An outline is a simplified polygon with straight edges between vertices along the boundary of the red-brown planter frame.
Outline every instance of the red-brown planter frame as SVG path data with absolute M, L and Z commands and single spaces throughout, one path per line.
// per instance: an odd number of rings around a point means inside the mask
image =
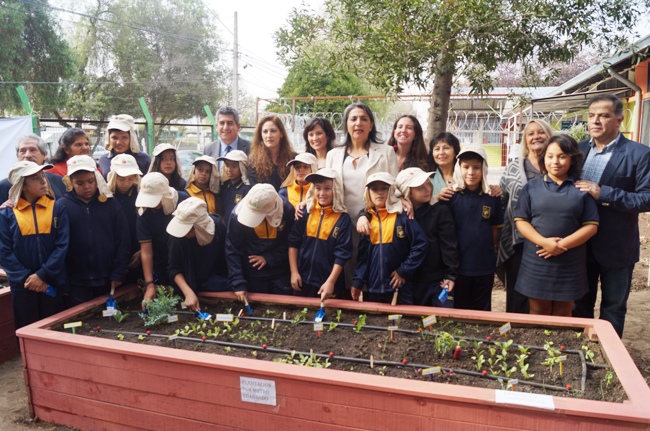
M 598 338 L 630 400 L 620 404 L 553 396 L 555 411 L 495 403 L 496 390 L 417 381 L 325 369 L 320 369 L 124 342 L 49 330 L 51 326 L 69 321 L 82 312 L 104 303 L 106 298 L 100 298 L 18 330 L 31 412 L 42 420 L 78 427 L 83 430 L 181 430 L 380 430 L 559 430 L 650 429 L 650 390 L 609 323 L 605 321 L 455 310 L 410 306 L 398 307 L 401 314 L 426 315 L 492 322 L 576 328 Z M 275 381 L 277 398 L 274 406 L 241 401 L 240 376 Z M 251 301 L 316 307 L 319 300 L 251 293 Z M 396 308 L 383 304 L 330 300 L 327 307 L 356 309 L 362 312 L 396 312 Z M 233 294 L 207 294 L 211 297 L 234 298 Z
M 10 290 L 9 286 L 4 288 L 0 288 L 0 363 L 17 356 L 20 352 L 15 333 L 14 325 L 13 310 Z M 0 276 L 3 276 L 4 272 L 0 271 Z

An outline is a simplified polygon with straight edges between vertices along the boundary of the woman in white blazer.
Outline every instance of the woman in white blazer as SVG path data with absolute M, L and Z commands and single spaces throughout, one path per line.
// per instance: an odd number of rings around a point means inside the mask
M 373 114 L 370 108 L 362 103 L 352 103 L 346 107 L 343 116 L 343 124 L 345 132 L 345 141 L 343 145 L 327 152 L 326 167 L 334 169 L 339 173 L 343 181 L 344 191 L 344 203 L 355 226 L 359 215 L 364 206 L 363 198 L 367 176 L 377 172 L 387 172 L 395 177 L 398 173 L 398 165 L 394 149 L 390 146 L 384 144 L 379 140 Z M 346 286 L 350 289 L 357 254 L 358 236 L 356 229 L 352 229 L 352 236 L 354 248 L 353 254 L 345 268 Z

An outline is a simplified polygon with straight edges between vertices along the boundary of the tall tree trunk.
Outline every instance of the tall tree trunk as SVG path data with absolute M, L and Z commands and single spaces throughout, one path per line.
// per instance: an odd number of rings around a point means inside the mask
M 453 78 L 453 72 L 446 72 L 436 73 L 434 80 L 434 87 L 431 94 L 430 103 L 426 141 L 428 142 L 439 133 L 446 131 L 447 125 L 448 115 Z

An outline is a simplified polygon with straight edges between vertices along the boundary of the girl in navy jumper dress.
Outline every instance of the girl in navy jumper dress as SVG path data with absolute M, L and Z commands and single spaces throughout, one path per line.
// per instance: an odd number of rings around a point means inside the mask
M 596 233 L 598 226 L 598 215 L 596 203 L 589 194 L 583 193 L 574 186 L 574 181 L 580 177 L 583 156 L 575 140 L 565 135 L 550 137 L 539 156 L 539 166 L 544 177 L 530 181 L 522 190 L 514 216 L 517 228 L 525 239 L 523 256 L 515 290 L 529 297 L 531 314 L 570 316 L 574 300 L 579 299 L 587 292 L 586 241 Z

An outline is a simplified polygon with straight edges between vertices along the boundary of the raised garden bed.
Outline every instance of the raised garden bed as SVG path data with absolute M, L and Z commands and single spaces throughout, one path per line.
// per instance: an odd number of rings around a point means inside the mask
M 14 357 L 19 354 L 19 349 L 15 333 L 13 317 L 13 312 L 10 289 L 9 287 L 0 287 L 0 362 L 3 362 Z M 6 281 L 6 273 L 0 268 L 0 281 Z
M 443 383 L 457 378 L 458 374 L 443 376 L 446 368 L 441 359 L 421 360 L 411 349 L 413 360 L 399 366 L 388 365 L 383 377 L 379 371 L 385 364 L 356 363 L 355 370 L 363 373 L 299 366 L 260 360 L 262 356 L 286 358 L 286 352 L 274 352 L 269 337 L 266 349 L 234 348 L 205 341 L 170 340 L 148 335 L 164 344 L 190 343 L 198 349 L 213 348 L 225 354 L 211 354 L 145 344 L 137 335 L 122 334 L 136 343 L 119 342 L 106 326 L 100 331 L 110 335 L 109 339 L 51 330 L 74 320 L 95 307 L 95 315 L 105 302 L 103 298 L 19 330 L 31 411 L 42 420 L 70 425 L 85 429 L 294 429 L 344 430 L 355 429 L 468 429 L 558 429 L 587 430 L 609 428 L 650 429 L 650 413 L 646 407 L 650 391 L 608 322 L 577 319 L 540 318 L 532 316 L 412 307 L 395 308 L 381 304 L 329 301 L 328 321 L 335 309 L 355 309 L 354 314 L 398 313 L 404 316 L 399 329 L 415 330 L 414 338 L 431 345 L 417 329 L 421 317 L 435 313 L 440 319 L 467 320 L 500 326 L 506 322 L 512 323 L 511 338 L 518 330 L 529 333 L 532 324 L 553 332 L 564 326 L 573 334 L 579 331 L 599 340 L 604 360 L 610 363 L 624 391 L 625 402 L 617 403 L 571 398 L 565 395 L 578 395 L 581 388 L 568 391 L 546 391 L 554 396 L 523 393 L 524 384 L 516 385 L 517 392 L 504 391 L 496 379 L 467 375 L 461 377 L 494 383 L 498 389 L 462 386 Z M 346 353 L 345 346 L 337 346 L 332 359 L 320 343 L 347 329 L 343 318 L 340 327 L 330 332 L 325 329 L 320 338 L 311 329 L 303 337 L 312 341 L 315 362 L 339 364 Z M 250 295 L 258 314 L 265 314 L 267 307 L 259 302 L 272 302 L 313 307 L 319 304 L 314 300 L 266 295 Z M 391 362 L 404 355 L 403 351 L 392 352 L 394 346 L 383 332 L 385 360 Z M 427 365 L 444 367 L 433 382 L 414 371 Z M 412 334 L 397 332 L 395 346 Z M 388 377 L 403 372 L 413 374 L 411 379 Z M 463 356 L 470 356 L 473 345 L 463 345 Z M 362 342 L 370 355 L 376 348 Z M 418 316 L 409 324 L 407 315 Z M 245 358 L 229 356 L 237 351 Z M 379 332 L 366 327 L 363 333 Z M 565 350 L 581 350 L 572 345 Z M 211 295 L 231 298 L 229 294 Z M 306 315 L 313 318 L 314 308 Z M 291 347 L 283 344 L 278 350 Z

